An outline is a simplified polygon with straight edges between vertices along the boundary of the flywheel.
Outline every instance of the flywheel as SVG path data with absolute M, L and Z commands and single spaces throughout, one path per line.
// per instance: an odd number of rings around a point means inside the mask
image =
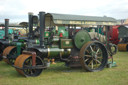
M 81 49 L 83 45 L 89 41 L 91 41 L 91 38 L 89 34 L 86 30 L 81 30 L 79 31 L 75 34 L 74 41 L 75 46 L 79 49 Z

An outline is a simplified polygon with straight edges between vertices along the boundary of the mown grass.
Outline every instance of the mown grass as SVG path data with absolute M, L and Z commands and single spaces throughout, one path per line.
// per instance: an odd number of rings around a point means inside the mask
M 18 74 L 13 67 L 10 66 L 3 62 L 0 62 L 0 85 L 128 85 L 128 52 L 118 52 L 114 57 L 114 61 L 116 61 L 117 65 L 117 67 L 110 68 L 106 68 L 103 70 L 99 72 L 85 72 L 84 70 L 80 69 L 71 69 L 67 67 L 64 66 L 64 63 L 58 63 L 55 65 L 53 65 L 49 68 L 43 71 L 41 75 L 37 77 L 30 77 L 26 78 Z

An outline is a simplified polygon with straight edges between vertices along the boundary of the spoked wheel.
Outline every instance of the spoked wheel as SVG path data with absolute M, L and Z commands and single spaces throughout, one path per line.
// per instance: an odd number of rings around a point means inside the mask
M 32 56 L 27 54 L 23 54 L 19 56 L 18 56 L 16 60 L 14 65 L 17 67 L 23 68 L 24 69 L 20 69 L 16 68 L 17 72 L 24 76 L 29 77 L 31 77 L 32 75 L 32 77 L 40 75 L 43 70 L 44 69 L 37 69 L 31 68 L 32 66 Z M 39 65 L 44 65 L 44 63 L 43 63 L 41 58 L 37 57 L 36 58 L 36 66 Z
M 14 64 L 15 60 L 17 56 L 17 50 L 15 46 L 10 46 L 6 48 L 5 49 L 3 52 L 3 59 L 6 63 L 10 64 Z
M 101 43 L 97 41 L 91 41 L 89 42 L 84 45 L 83 46 L 80 51 L 79 56 L 81 59 L 81 63 L 83 68 L 88 71 L 93 72 L 100 71 L 101 70 L 106 66 L 108 58 L 108 54 L 106 49 L 104 45 Z

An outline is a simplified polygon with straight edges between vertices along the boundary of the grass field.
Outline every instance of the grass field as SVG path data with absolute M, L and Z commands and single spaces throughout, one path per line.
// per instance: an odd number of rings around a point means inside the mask
M 37 77 L 30 77 L 26 78 L 18 74 L 13 67 L 10 66 L 3 62 L 0 62 L 0 85 L 128 85 L 128 52 L 118 52 L 114 57 L 114 61 L 116 61 L 117 65 L 117 67 L 110 68 L 106 68 L 103 70 L 99 72 L 85 72 L 84 70 L 80 69 L 71 69 L 67 67 L 64 66 L 64 63 L 58 63 L 55 65 L 53 65 L 49 68 L 43 71 L 41 75 Z

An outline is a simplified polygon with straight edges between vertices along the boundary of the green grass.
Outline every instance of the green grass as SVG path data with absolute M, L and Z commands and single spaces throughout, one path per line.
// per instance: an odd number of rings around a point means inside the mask
M 85 72 L 84 70 L 80 69 L 71 69 L 67 67 L 64 66 L 64 63 L 57 63 L 56 65 L 52 65 L 51 67 L 43 71 L 41 75 L 37 77 L 30 77 L 26 78 L 18 74 L 14 68 L 10 66 L 3 62 L 0 62 L 0 85 L 128 85 L 128 52 L 118 52 L 114 57 L 114 61 L 116 61 L 117 65 L 117 67 L 110 68 L 106 68 L 103 70 L 99 72 Z

